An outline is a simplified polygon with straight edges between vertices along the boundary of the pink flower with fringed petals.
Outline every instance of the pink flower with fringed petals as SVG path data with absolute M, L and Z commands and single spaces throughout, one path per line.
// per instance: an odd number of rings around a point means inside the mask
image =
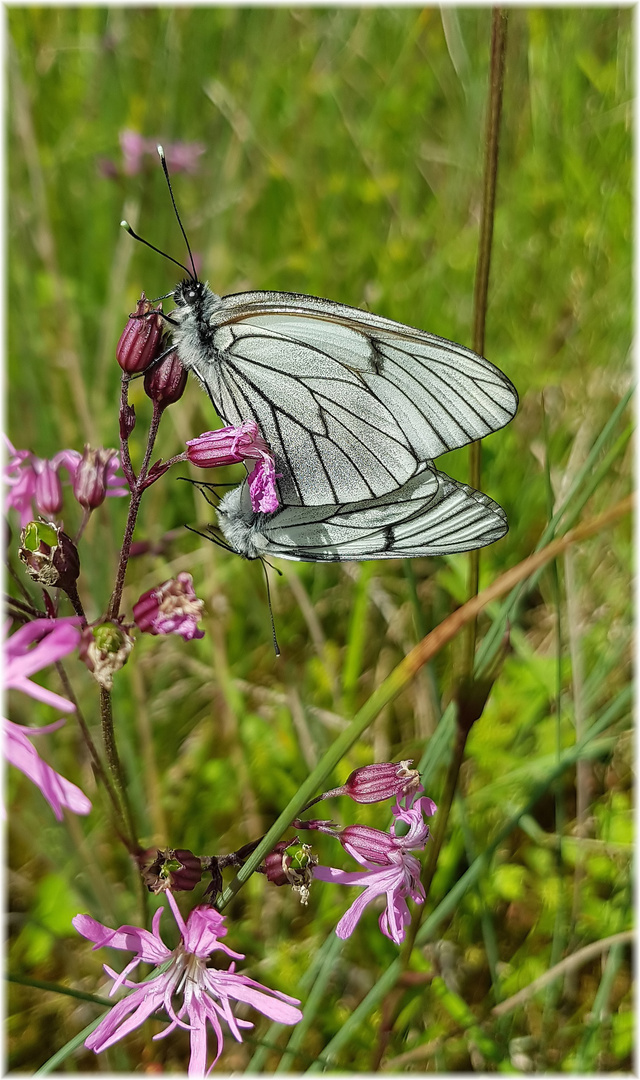
M 417 903 L 423 903 L 425 896 L 420 879 L 420 864 L 410 850 L 423 850 L 431 832 L 423 816 L 431 816 L 437 809 L 435 804 L 428 796 L 415 799 L 412 805 L 403 805 L 399 799 L 393 809 L 395 819 L 388 834 L 367 826 L 352 825 L 340 830 L 337 837 L 349 853 L 365 868 L 361 871 L 349 872 L 330 867 L 315 866 L 313 873 L 314 878 L 327 882 L 364 887 L 364 892 L 360 894 L 340 920 L 336 928 L 336 935 L 344 940 L 353 933 L 366 907 L 379 896 L 386 895 L 386 909 L 380 914 L 379 923 L 381 931 L 398 945 L 403 942 L 410 919 L 407 896 Z M 405 804 L 410 803 L 411 796 L 404 800 Z
M 224 1036 L 220 1020 L 224 1020 L 235 1039 L 242 1042 L 241 1028 L 252 1028 L 254 1024 L 234 1017 L 231 1001 L 247 1003 L 272 1020 L 293 1025 L 302 1018 L 297 999 L 270 989 L 250 978 L 235 971 L 235 959 L 245 958 L 218 940 L 227 933 L 223 916 L 211 907 L 201 906 L 194 909 L 185 922 L 171 893 L 167 892 L 167 897 L 181 934 L 181 942 L 172 952 L 160 938 L 159 925 L 163 907 L 157 910 L 153 919 L 152 932 L 133 926 L 125 925 L 114 931 L 86 915 L 78 915 L 71 921 L 81 935 L 94 942 L 94 948 L 107 946 L 134 952 L 135 956 L 119 975 L 105 964 L 104 969 L 114 982 L 110 995 L 122 986 L 131 987 L 132 993 L 117 1003 L 85 1041 L 85 1047 L 99 1053 L 138 1027 L 157 1010 L 163 1008 L 171 1020 L 167 1029 L 153 1038 L 166 1038 L 177 1026 L 190 1031 L 191 1051 L 188 1075 L 192 1077 L 205 1075 L 207 1056 L 207 1021 L 211 1025 L 217 1042 L 215 1057 L 207 1072 L 211 1071 L 222 1051 Z M 143 984 L 132 983 L 127 977 L 141 960 L 164 968 Z M 227 971 L 206 966 L 210 955 L 219 949 L 234 959 Z M 183 1000 L 179 1008 L 173 1002 L 180 994 Z

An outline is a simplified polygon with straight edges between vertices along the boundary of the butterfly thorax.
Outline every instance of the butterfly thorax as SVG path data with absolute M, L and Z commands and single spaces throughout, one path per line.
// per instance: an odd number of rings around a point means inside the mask
M 214 340 L 215 329 L 212 325 L 211 320 L 220 304 L 220 297 L 211 290 L 208 283 L 185 279 L 175 289 L 173 297 L 176 306 L 172 314 L 172 320 L 177 324 L 173 331 L 173 340 L 177 347 L 180 359 L 185 368 L 201 373 L 214 358 Z
M 226 540 L 233 549 L 244 558 L 251 559 L 260 558 L 265 552 L 268 542 L 259 526 L 265 515 L 255 513 L 251 506 L 247 483 L 244 483 L 226 494 L 222 499 L 217 509 L 218 524 Z

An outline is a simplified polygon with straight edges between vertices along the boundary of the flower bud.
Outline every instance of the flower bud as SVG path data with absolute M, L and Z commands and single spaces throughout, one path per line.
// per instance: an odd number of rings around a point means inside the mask
M 79 651 L 79 655 L 93 675 L 99 685 L 108 690 L 112 690 L 114 673 L 124 666 L 134 645 L 134 641 L 124 628 L 114 623 L 107 622 L 95 627 L 85 627 L 82 633 Z
M 44 459 L 35 479 L 35 501 L 38 512 L 45 517 L 55 517 L 61 512 L 63 505 L 63 498 L 62 485 L 57 470 L 50 461 Z
M 163 851 L 155 849 L 150 849 L 144 855 L 151 856 L 155 850 L 155 858 L 153 862 L 142 870 L 143 880 L 150 892 L 159 893 L 171 889 L 177 891 L 191 891 L 200 882 L 202 875 L 202 864 L 200 858 L 187 849 L 167 849 Z
M 130 374 L 144 371 L 156 356 L 160 356 L 163 330 L 163 321 L 160 315 L 149 314 L 163 310 L 161 302 L 155 309 L 143 292 L 136 308 L 136 312 L 130 316 L 116 348 L 116 359 L 123 370 Z
M 193 586 L 193 578 L 189 573 L 183 572 L 178 574 L 176 579 L 172 579 L 142 595 L 133 608 L 133 618 L 139 630 L 153 635 L 175 633 L 188 640 L 204 637 L 204 631 L 197 629 L 197 622 L 202 616 L 204 605 L 203 601 L 197 598 Z
M 347 795 L 358 803 L 373 803 L 393 797 L 401 797 L 422 789 L 418 771 L 409 767 L 412 763 L 411 758 L 397 763 L 377 763 L 357 769 L 352 772 L 343 786 L 324 793 L 322 799 L 343 795 Z
M 144 375 L 144 388 L 148 397 L 162 410 L 180 399 L 185 389 L 188 374 L 174 350 Z
M 70 537 L 53 523 L 39 522 L 30 522 L 21 532 L 19 556 L 27 572 L 38 584 L 49 587 L 59 587 L 66 591 L 72 590 L 75 594 L 75 585 L 81 569 L 77 549 Z
M 116 451 L 112 449 L 92 449 L 86 444 L 81 461 L 78 463 L 73 480 L 73 493 L 78 502 L 87 509 L 92 510 L 101 505 L 107 494 L 107 488 L 119 463 Z

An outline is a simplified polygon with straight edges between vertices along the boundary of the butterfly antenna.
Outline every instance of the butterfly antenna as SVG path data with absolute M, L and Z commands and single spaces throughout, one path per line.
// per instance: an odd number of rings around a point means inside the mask
M 271 623 L 273 641 L 274 649 L 276 657 L 280 657 L 281 653 L 277 639 L 273 612 L 271 600 L 269 581 L 265 564 L 265 560 L 261 558 L 260 561 L 261 562 L 265 579 L 268 603 Z
M 174 211 L 187 248 L 193 272 L 192 275 L 194 281 L 198 281 L 198 279 L 192 252 L 189 243 L 188 239 L 179 214 L 173 192 L 163 147 L 158 144 L 157 149 L 161 162 L 163 170 L 168 187 Z
M 153 250 L 164 258 L 172 262 L 183 270 L 188 276 L 193 278 L 192 272 L 183 264 L 146 240 L 136 233 L 126 220 L 122 220 L 120 224 L 123 229 L 136 240 Z
M 236 553 L 232 547 L 215 535 L 213 531 L 206 533 L 204 533 L 188 525 L 184 525 L 188 530 L 197 535 L 232 553 Z

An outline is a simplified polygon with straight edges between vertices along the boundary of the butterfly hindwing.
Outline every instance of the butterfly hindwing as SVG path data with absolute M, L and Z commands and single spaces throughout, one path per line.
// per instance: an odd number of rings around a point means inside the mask
M 492 543 L 507 532 L 507 521 L 503 509 L 486 495 L 454 480 L 427 463 L 413 479 L 395 491 L 382 497 L 336 507 L 331 505 L 319 507 L 285 506 L 271 515 L 253 514 L 246 483 L 228 493 L 218 507 L 218 519 L 222 531 L 234 550 L 250 558 L 262 555 L 300 561 L 340 561 L 432 556 L 465 551 Z

